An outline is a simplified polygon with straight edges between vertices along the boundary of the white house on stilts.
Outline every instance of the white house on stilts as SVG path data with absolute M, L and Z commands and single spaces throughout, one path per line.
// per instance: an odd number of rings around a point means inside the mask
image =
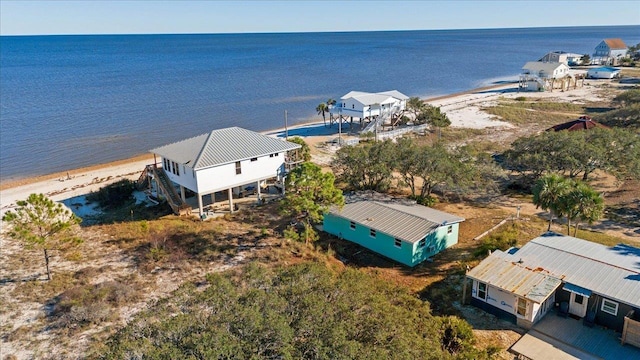
M 394 124 L 393 122 L 399 118 L 406 107 L 406 101 L 410 98 L 396 90 L 375 93 L 371 93 L 356 91 L 352 91 L 341 97 L 341 101 L 332 108 L 333 113 L 337 112 L 340 122 L 347 119 L 352 123 L 354 118 L 358 118 L 362 126 L 364 121 L 368 121 L 367 125 L 362 131 L 363 133 L 376 131 L 378 127 L 387 123 Z
M 187 204 L 187 189 L 196 195 L 200 217 L 204 214 L 203 197 L 211 195 L 211 202 L 215 204 L 215 193 L 226 192 L 230 212 L 234 210 L 233 198 L 241 196 L 247 187 L 254 189 L 260 198 L 260 189 L 268 179 L 274 179 L 284 184 L 284 179 L 290 166 L 297 162 L 297 150 L 302 146 L 287 141 L 237 127 L 233 127 L 217 130 L 150 150 L 154 155 L 154 164 L 147 166 L 139 182 L 144 183 L 143 179 L 153 178 L 160 191 L 168 201 L 175 213 L 180 214 L 189 213 L 192 207 Z

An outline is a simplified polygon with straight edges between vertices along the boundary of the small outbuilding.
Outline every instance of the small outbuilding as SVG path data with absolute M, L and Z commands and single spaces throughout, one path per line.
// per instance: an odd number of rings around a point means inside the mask
M 427 207 L 406 199 L 397 199 L 381 194 L 373 192 L 366 193 L 355 193 L 345 197 L 345 205 L 341 208 L 334 208 L 324 216 L 323 230 L 338 237 L 358 244 L 379 254 L 403 264 L 412 267 L 424 261 L 458 242 L 459 224 L 465 219 L 460 217 Z
M 595 121 L 588 116 L 581 116 L 580 118 L 565 123 L 559 124 L 547 129 L 547 131 L 564 131 L 562 130 L 571 131 L 589 130 L 591 129 L 598 128 L 609 129 L 609 127 L 601 124 Z
M 594 68 L 587 70 L 587 78 L 594 79 L 609 79 L 618 78 L 620 75 L 620 69 L 613 67 L 605 66 Z

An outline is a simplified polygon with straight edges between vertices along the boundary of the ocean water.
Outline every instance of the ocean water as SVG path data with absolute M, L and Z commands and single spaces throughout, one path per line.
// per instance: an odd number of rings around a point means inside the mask
M 159 35 L 49 36 L 0 37 L 0 178 L 6 180 L 61 171 L 131 157 L 154 147 L 228 126 L 239 126 L 258 131 L 282 127 L 284 110 L 288 111 L 289 124 L 321 118 L 314 111 L 317 104 L 330 98 L 337 98 L 352 90 L 375 92 L 396 89 L 410 96 L 434 96 L 467 90 L 505 79 L 516 79 L 524 62 L 536 60 L 549 51 L 558 50 L 590 54 L 603 38 L 620 37 L 629 45 L 640 43 L 640 26 L 588 27 L 422 31 L 330 33 Z

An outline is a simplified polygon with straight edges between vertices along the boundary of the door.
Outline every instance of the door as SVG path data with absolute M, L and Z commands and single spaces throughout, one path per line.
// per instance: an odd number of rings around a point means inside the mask
M 569 313 L 575 315 L 579 317 L 585 317 L 587 309 L 588 297 L 578 294 L 571 292 L 569 304 Z

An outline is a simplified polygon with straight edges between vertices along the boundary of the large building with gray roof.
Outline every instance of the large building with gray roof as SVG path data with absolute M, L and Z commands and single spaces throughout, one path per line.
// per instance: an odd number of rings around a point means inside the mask
M 549 232 L 532 240 L 519 249 L 513 248 L 506 252 L 496 250 L 468 273 L 467 277 L 473 280 L 472 291 L 472 303 L 491 312 L 508 317 L 524 327 L 529 327 L 539 320 L 552 308 L 565 309 L 572 317 L 585 318 L 607 327 L 622 331 L 625 317 L 631 314 L 640 314 L 640 248 L 622 244 L 607 246 L 564 235 Z
M 459 223 L 465 220 L 460 217 L 417 204 L 413 201 L 405 199 L 395 199 L 385 195 L 373 192 L 361 192 L 345 196 L 345 205 L 341 208 L 334 208 L 324 216 L 323 229 L 327 232 L 360 245 L 386 257 L 408 266 L 412 267 L 433 256 L 458 242 Z

